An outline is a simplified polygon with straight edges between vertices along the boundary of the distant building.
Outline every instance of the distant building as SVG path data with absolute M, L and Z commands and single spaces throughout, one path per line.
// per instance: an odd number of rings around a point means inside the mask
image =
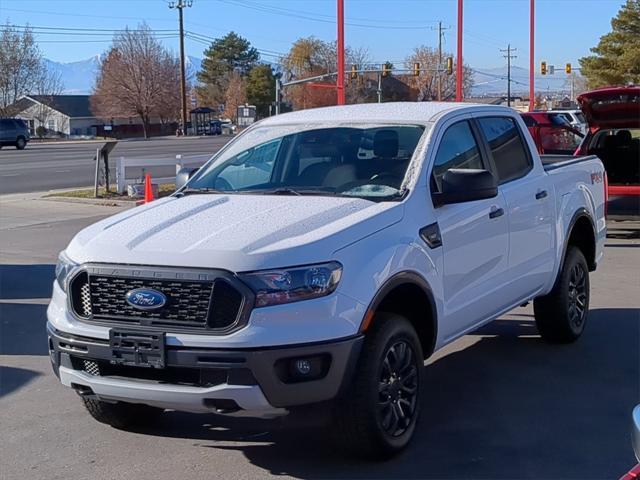
M 256 118 L 256 105 L 242 105 L 237 107 L 237 123 L 238 127 L 245 127 L 250 125 L 255 122 Z
M 21 98 L 8 108 L 9 116 L 23 119 L 27 124 L 33 137 L 38 137 L 41 132 L 47 137 L 57 137 L 106 136 L 118 138 L 134 137 L 141 136 L 143 132 L 141 121 L 138 117 L 128 117 L 104 119 L 95 117 L 91 112 L 90 103 L 90 95 L 28 95 Z M 153 118 L 148 131 L 148 135 L 167 135 L 175 133 L 176 123 L 161 123 L 159 119 Z
M 88 95 L 29 95 L 21 98 L 9 108 L 12 116 L 23 119 L 29 127 L 32 136 L 37 136 L 39 126 L 46 130 L 46 136 L 92 136 L 96 134 L 96 126 L 104 124 L 91 114 Z

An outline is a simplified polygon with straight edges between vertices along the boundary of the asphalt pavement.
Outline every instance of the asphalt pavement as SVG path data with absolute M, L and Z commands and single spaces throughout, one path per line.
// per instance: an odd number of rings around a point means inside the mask
M 103 142 L 85 141 L 87 142 L 65 142 L 45 144 L 30 143 L 25 150 L 20 151 L 10 147 L 0 148 L 0 194 L 47 191 L 57 189 L 93 186 L 95 174 L 95 164 L 93 160 L 96 150 Z M 179 154 L 186 160 L 204 162 L 229 141 L 230 137 L 226 136 L 214 137 L 186 137 L 178 138 L 164 137 L 147 140 L 124 140 L 119 142 L 110 156 L 113 179 L 115 182 L 114 160 L 119 157 L 145 159 L 174 159 Z M 175 166 L 154 168 L 147 171 L 154 176 L 167 176 L 175 174 Z
M 167 412 L 155 427 L 124 432 L 95 422 L 84 410 L 76 393 L 60 385 L 50 369 L 46 343 L 45 313 L 53 279 L 55 256 L 78 230 L 119 208 L 64 204 L 15 196 L 0 199 L 0 479 L 119 479 L 123 478 L 190 479 L 254 479 L 275 476 L 284 478 L 575 479 L 616 479 L 634 464 L 629 435 L 632 407 L 640 401 L 640 364 L 638 342 L 640 335 L 640 239 L 608 239 L 604 263 L 592 277 L 591 310 L 585 334 L 575 345 L 549 345 L 540 340 L 534 324 L 531 307 L 520 308 L 446 347 L 427 362 L 426 371 L 428 389 L 422 417 L 412 445 L 401 456 L 386 462 L 367 463 L 348 458 L 334 448 L 326 430 L 303 424 Z

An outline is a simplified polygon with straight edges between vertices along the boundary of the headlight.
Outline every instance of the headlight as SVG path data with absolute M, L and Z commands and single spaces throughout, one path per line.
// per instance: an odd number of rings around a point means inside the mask
M 336 288 L 340 280 L 342 272 L 342 265 L 337 262 L 300 267 L 263 271 L 238 275 L 242 280 L 249 285 L 256 295 L 256 307 L 281 304 L 316 298 L 331 294 Z
M 66 256 L 64 252 L 61 252 L 59 255 L 58 260 L 55 271 L 56 280 L 61 289 L 66 292 L 66 280 L 69 275 L 78 265 L 72 261 Z

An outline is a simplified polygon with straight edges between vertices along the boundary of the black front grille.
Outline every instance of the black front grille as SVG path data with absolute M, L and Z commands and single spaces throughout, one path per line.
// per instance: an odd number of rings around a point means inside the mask
M 97 319 L 102 318 L 135 319 L 151 319 L 157 322 L 169 321 L 192 326 L 206 326 L 213 282 L 193 282 L 124 278 L 101 276 L 89 276 L 89 282 L 91 297 L 91 306 L 93 317 Z M 126 301 L 127 292 L 140 288 L 154 289 L 163 293 L 167 298 L 166 304 L 158 310 L 140 310 L 135 308 Z
M 120 324 L 165 327 L 183 327 L 199 329 L 225 330 L 237 324 L 245 304 L 245 297 L 242 291 L 225 278 L 219 278 L 204 281 L 142 278 L 120 276 L 98 275 L 82 272 L 69 283 L 72 292 L 71 306 L 78 316 L 89 321 Z M 162 293 L 166 298 L 166 302 L 162 307 L 152 310 L 143 310 L 136 308 L 126 301 L 127 292 L 140 288 L 153 289 Z

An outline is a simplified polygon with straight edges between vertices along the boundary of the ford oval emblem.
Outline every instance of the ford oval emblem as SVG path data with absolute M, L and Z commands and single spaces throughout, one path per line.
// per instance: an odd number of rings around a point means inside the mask
M 154 289 L 138 288 L 139 289 L 130 290 L 126 295 L 126 302 L 136 309 L 145 310 L 153 310 L 161 308 L 166 304 L 167 298 L 162 292 Z

